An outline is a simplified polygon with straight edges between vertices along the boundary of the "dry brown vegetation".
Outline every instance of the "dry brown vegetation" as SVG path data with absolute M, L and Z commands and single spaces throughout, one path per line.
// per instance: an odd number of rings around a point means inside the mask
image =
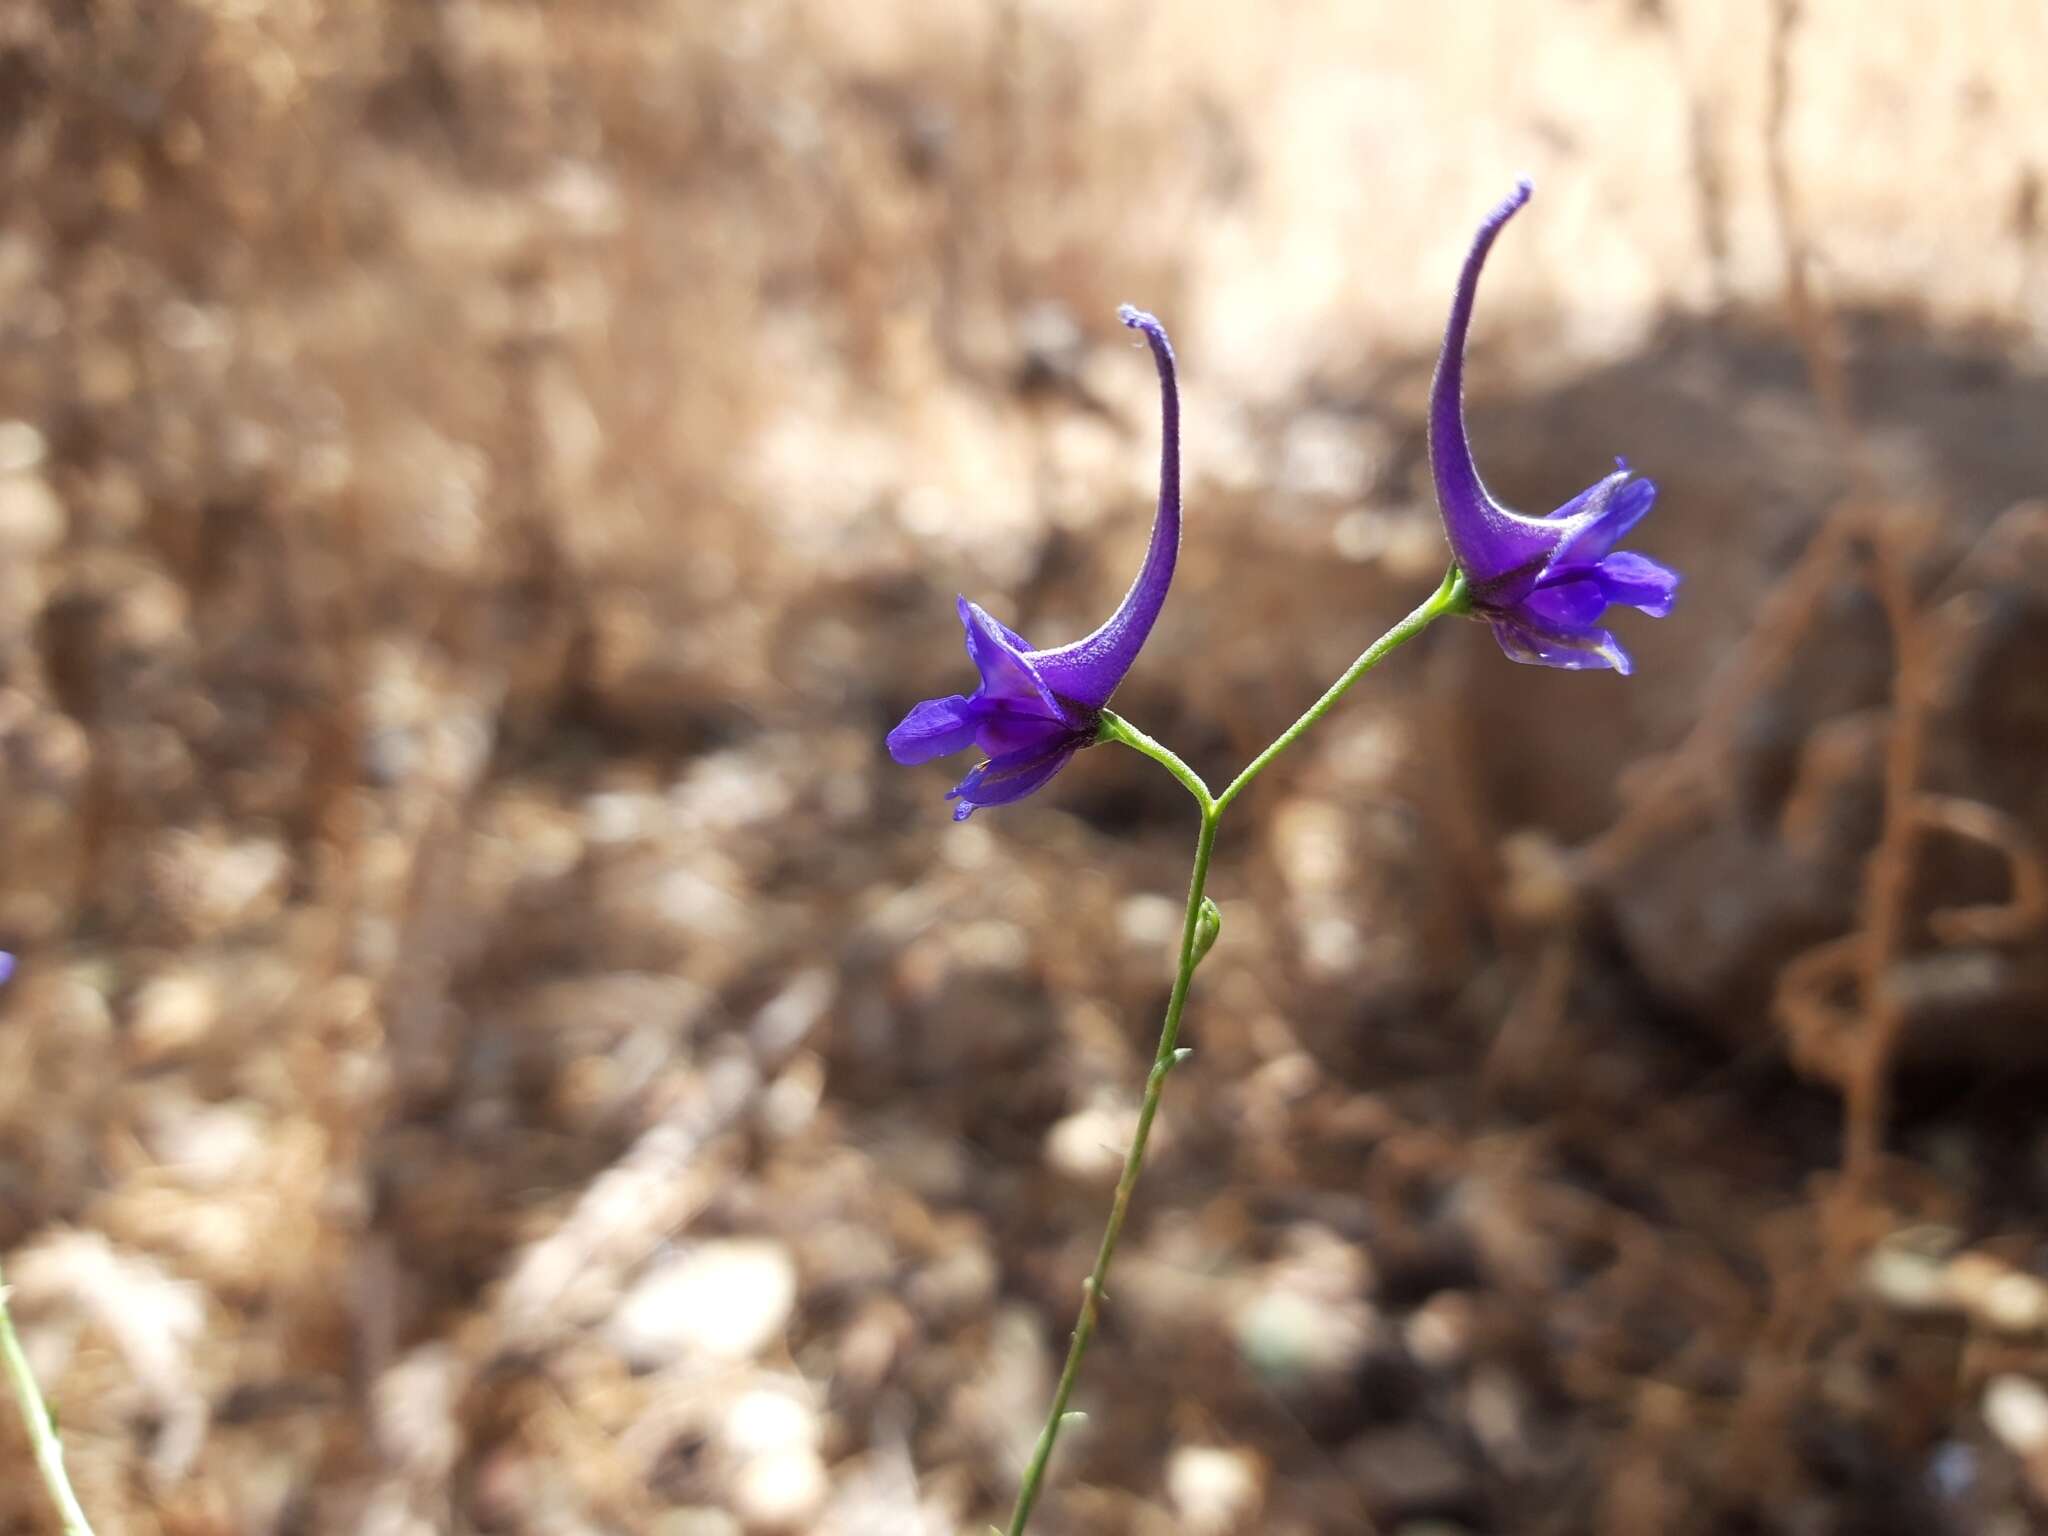
M 904 706 L 964 679 L 950 597 L 963 589 L 1043 643 L 1080 631 L 1115 600 L 1143 542 L 1155 448 L 1151 370 L 1112 317 L 1120 299 L 1158 310 L 1184 358 L 1189 539 L 1173 603 L 1118 707 L 1214 777 L 1235 769 L 1441 572 L 1416 410 L 1449 277 L 1473 220 L 1521 170 L 1540 186 L 1489 272 L 1472 375 L 1488 477 L 1524 506 L 1554 503 L 1623 452 L 1665 487 L 1644 546 L 1689 572 L 1678 614 L 1634 629 L 1636 680 L 1530 673 L 1460 625 L 1398 659 L 1259 785 L 1227 827 L 1213 890 L 1225 908 L 1071 1432 L 1036 1530 L 1078 1533 L 2013 1533 L 2048 1523 L 2048 868 L 2048 381 L 2041 220 L 2048 24 L 2035 7 L 1644 0 L 1455 7 L 598 3 L 101 1 L 0 7 L 0 927 L 24 965 L 0 1004 L 0 1256 L 100 1532 L 901 1533 L 978 1531 L 1005 1506 L 1047 1396 L 1157 1024 L 1193 816 L 1176 786 L 1130 754 L 1090 753 L 1027 806 L 950 824 L 943 770 L 896 770 L 878 744 Z M 49 1529 L 17 1425 L 0 1420 L 0 1531 Z

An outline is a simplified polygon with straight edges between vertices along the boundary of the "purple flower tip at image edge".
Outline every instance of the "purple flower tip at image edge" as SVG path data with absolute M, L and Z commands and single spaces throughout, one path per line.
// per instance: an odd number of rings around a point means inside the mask
M 1655 618 L 1670 612 L 1680 580 L 1678 573 L 1644 555 L 1614 548 L 1651 509 L 1658 491 L 1653 481 L 1632 476 L 1626 461 L 1617 457 L 1616 470 L 1541 519 L 1514 512 L 1495 499 L 1481 480 L 1473 457 L 1463 410 L 1464 355 L 1479 277 L 1496 236 L 1534 194 L 1526 179 L 1483 220 L 1463 265 L 1431 390 L 1428 427 L 1430 463 L 1443 523 L 1454 559 L 1468 581 L 1470 615 L 1488 621 L 1503 651 L 1515 661 L 1574 670 L 1609 668 L 1625 675 L 1632 670 L 1631 658 L 1602 620 L 1608 606 L 1631 606 Z
M 16 957 L 10 952 L 0 951 L 0 986 L 4 986 L 13 976 L 17 964 Z
M 1045 786 L 1078 751 L 1096 741 L 1102 710 L 1135 661 L 1164 604 L 1176 565 L 1181 533 L 1178 397 L 1173 352 L 1164 328 L 1154 316 L 1127 305 L 1118 310 L 1123 324 L 1143 334 L 1153 354 L 1161 387 L 1163 433 L 1159 497 L 1145 559 L 1113 615 L 1092 633 L 1067 645 L 1040 651 L 963 596 L 958 602 L 968 654 L 981 679 L 975 693 L 921 700 L 887 736 L 887 747 L 896 762 L 913 766 L 974 746 L 986 756 L 949 794 L 959 821 L 978 809 L 1015 802 Z

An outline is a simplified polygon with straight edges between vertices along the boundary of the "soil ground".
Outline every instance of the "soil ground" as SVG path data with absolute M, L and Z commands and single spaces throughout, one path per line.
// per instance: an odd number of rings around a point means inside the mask
M 1468 381 L 1482 465 L 1509 501 L 1549 508 L 1626 454 L 1663 489 L 1639 542 L 1688 576 L 1673 617 L 1624 624 L 1636 678 L 1532 672 L 1454 624 L 1400 655 L 1264 778 L 1227 823 L 1212 888 L 1223 910 L 1095 1348 L 1035 1531 L 1081 1533 L 1985 1533 L 2048 1530 L 2048 1144 L 2039 1110 L 2048 998 L 2048 390 L 2040 8 L 1619 0 L 1441 6 L 601 4 L 107 1 L 0 9 L 0 934 L 23 964 L 0 1004 L 0 1257 L 101 1533 L 948 1534 L 1002 1520 L 1053 1382 L 1162 1010 L 1194 820 L 1180 789 L 1135 755 L 1090 751 L 1034 800 L 952 824 L 946 767 L 896 768 L 879 743 L 910 703 L 964 686 L 956 591 L 1045 645 L 1094 625 L 1136 568 L 1155 486 L 1156 389 L 1114 306 L 1159 312 L 1183 359 L 1187 542 L 1171 603 L 1117 707 L 1220 782 L 1442 573 L 1419 415 L 1451 278 L 1477 217 L 1526 172 L 1539 188 L 1487 273 Z M 0 1531 L 53 1530 L 13 1421 L 0 1426 Z

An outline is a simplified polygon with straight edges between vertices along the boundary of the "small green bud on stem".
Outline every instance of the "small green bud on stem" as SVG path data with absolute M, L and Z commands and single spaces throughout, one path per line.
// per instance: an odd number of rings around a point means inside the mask
M 1222 924 L 1220 909 L 1212 898 L 1204 896 L 1200 904 L 1197 932 L 1193 952 L 1193 964 L 1199 965 L 1213 947 L 1220 935 Z

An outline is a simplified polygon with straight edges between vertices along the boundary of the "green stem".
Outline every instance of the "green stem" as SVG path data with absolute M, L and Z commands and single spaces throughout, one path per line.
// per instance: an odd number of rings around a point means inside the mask
M 1108 1273 L 1127 1215 L 1167 1078 L 1185 1053 L 1177 1048 L 1182 1016 L 1196 967 L 1206 952 L 1203 924 L 1205 889 L 1220 818 L 1228 805 L 1262 769 L 1318 721 L 1355 682 L 1391 652 L 1444 614 L 1462 611 L 1468 599 L 1464 577 L 1454 568 L 1430 598 L 1371 645 L 1300 719 L 1252 761 L 1220 795 L 1212 795 L 1203 780 L 1176 754 L 1112 712 L 1102 711 L 1098 741 L 1119 741 L 1160 763 L 1187 789 L 1198 805 L 1201 818 L 1174 982 L 1138 1117 L 1091 1273 L 1083 1284 L 1083 1298 L 1052 1404 L 1025 1472 L 1005 1536 L 1022 1536 L 1038 1497 L 1088 1348 L 1098 1325 Z M 1207 936 L 1213 941 L 1216 923 L 1212 912 Z
M 1435 593 L 1366 649 L 1336 682 L 1291 726 L 1270 744 L 1215 798 L 1215 809 L 1219 816 L 1246 786 L 1274 759 L 1327 713 L 1357 680 L 1376 667 L 1388 654 L 1421 632 L 1439 617 L 1464 610 L 1469 600 L 1465 577 L 1453 566 Z
M 0 1276 L 0 1359 L 11 1382 L 42 1479 L 61 1516 L 66 1536 L 93 1536 L 92 1529 L 65 1472 L 62 1445 L 16 1333 L 6 1303 L 4 1276 Z
M 1097 1326 L 1107 1275 L 1125 1220 L 1165 1083 L 1181 1054 L 1176 1050 L 1182 1015 L 1197 960 L 1196 947 L 1203 897 L 1217 830 L 1217 814 L 1199 780 L 1183 767 L 1184 779 L 1203 806 L 1175 979 L 1137 1122 L 1092 1271 L 1083 1286 L 1083 1300 L 1053 1402 L 1025 1473 L 1006 1535 L 1021 1536 L 1032 1512 L 1087 1350 Z

